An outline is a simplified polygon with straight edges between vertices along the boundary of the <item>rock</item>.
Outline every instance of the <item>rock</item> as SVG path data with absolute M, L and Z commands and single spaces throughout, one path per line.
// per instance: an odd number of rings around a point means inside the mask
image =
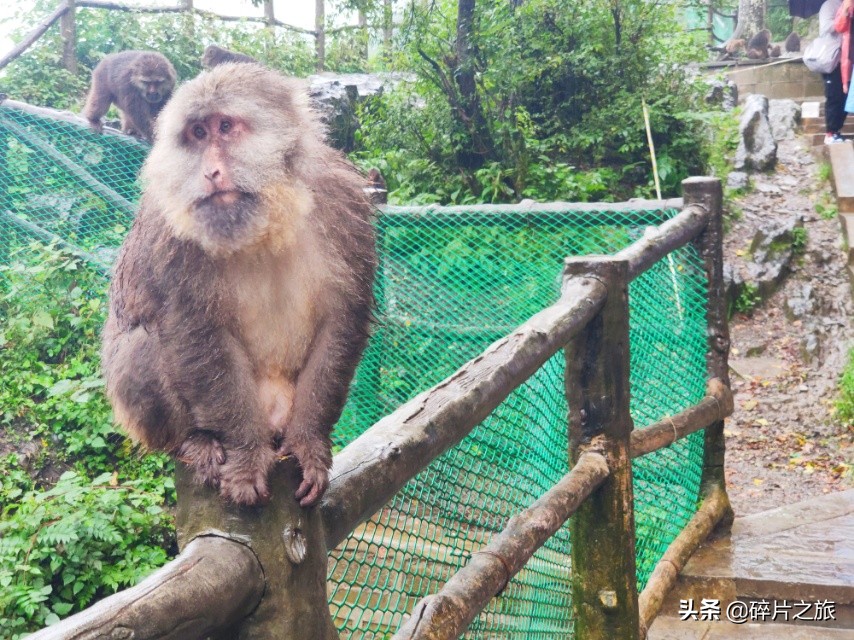
M 735 190 L 746 189 L 749 185 L 749 179 L 747 173 L 740 171 L 732 171 L 727 176 L 726 187 Z
M 309 94 L 313 104 L 319 112 L 329 132 L 329 141 L 332 146 L 344 151 L 352 151 L 354 144 L 354 136 L 359 124 L 357 116 L 358 105 L 369 97 L 381 95 L 385 91 L 393 88 L 404 82 L 412 82 L 415 78 L 410 73 L 345 74 L 321 73 L 309 77 Z
M 778 288 L 790 271 L 790 266 L 795 255 L 792 245 L 794 238 L 794 229 L 802 226 L 802 221 L 798 214 L 780 219 L 772 219 L 762 224 L 757 230 L 749 248 L 754 260 L 746 265 L 746 280 L 755 284 L 761 296 L 766 299 Z
M 803 318 L 813 313 L 816 306 L 816 301 L 813 295 L 813 287 L 809 284 L 803 284 L 798 287 L 794 293 L 786 298 L 784 305 L 784 312 L 790 321 Z
M 821 348 L 819 337 L 817 332 L 813 331 L 805 335 L 800 344 L 800 354 L 803 360 L 808 363 L 818 359 L 820 355 Z
M 744 169 L 751 170 L 764 171 L 774 167 L 777 159 L 777 146 L 768 117 L 769 107 L 767 97 L 760 95 L 754 94 L 747 97 L 739 127 L 740 139 L 734 162 L 735 169 L 740 170 Z
M 754 357 L 762 355 L 766 350 L 768 345 L 767 342 L 757 340 L 745 346 L 745 353 L 746 357 Z
M 782 195 L 782 190 L 777 186 L 772 184 L 760 182 L 756 184 L 756 189 L 761 193 L 769 195 Z
M 800 123 L 801 119 L 801 107 L 794 100 L 786 99 L 775 99 L 769 101 L 769 109 L 768 116 L 774 139 L 778 141 L 785 139 L 790 139 L 795 137 L 795 130 Z
M 708 81 L 709 89 L 705 97 L 705 101 L 711 105 L 716 105 L 727 111 L 733 110 L 738 102 L 738 86 L 730 80 L 713 79 Z
M 723 269 L 723 281 L 725 296 L 726 300 L 731 304 L 738 298 L 744 286 L 744 279 L 739 270 L 729 263 L 725 263 Z

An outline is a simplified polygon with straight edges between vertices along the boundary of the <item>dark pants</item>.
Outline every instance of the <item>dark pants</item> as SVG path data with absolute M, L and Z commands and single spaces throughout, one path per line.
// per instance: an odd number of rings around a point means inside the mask
M 841 64 L 831 74 L 823 74 L 825 94 L 826 99 L 825 108 L 826 131 L 829 133 L 838 133 L 842 128 L 846 118 L 847 114 L 844 108 L 847 96 L 843 91 L 843 86 L 841 76 Z

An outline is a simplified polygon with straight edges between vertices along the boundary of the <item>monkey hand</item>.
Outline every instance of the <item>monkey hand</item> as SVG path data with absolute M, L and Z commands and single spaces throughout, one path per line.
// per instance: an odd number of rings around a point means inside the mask
M 220 440 L 210 431 L 195 431 L 183 442 L 176 454 L 177 458 L 194 468 L 198 480 L 202 483 L 212 487 L 219 487 L 221 467 L 226 461 L 226 455 Z
M 306 439 L 287 435 L 287 432 L 277 450 L 277 455 L 294 455 L 301 468 L 302 476 L 302 481 L 295 493 L 295 497 L 303 508 L 311 507 L 319 501 L 329 486 L 329 469 L 331 465 L 331 454 L 329 445 L 319 438 Z
M 226 462 L 221 466 L 220 483 L 220 493 L 223 499 L 240 505 L 253 506 L 263 505 L 269 502 L 270 496 L 268 481 L 269 472 L 276 460 L 275 454 L 270 447 L 257 446 L 239 449 L 231 448 L 226 450 Z
M 102 120 L 98 119 L 99 120 L 89 120 L 89 125 L 92 130 L 96 133 L 103 133 L 104 124 Z

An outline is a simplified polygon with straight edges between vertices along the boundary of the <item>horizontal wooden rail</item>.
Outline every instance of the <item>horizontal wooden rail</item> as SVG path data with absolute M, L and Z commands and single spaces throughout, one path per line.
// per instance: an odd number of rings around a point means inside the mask
M 702 233 L 708 223 L 710 213 L 702 205 L 693 204 L 685 207 L 678 215 L 658 226 L 648 227 L 642 238 L 613 256 L 616 259 L 624 259 L 629 261 L 629 281 L 634 279 L 672 251 L 685 245 Z
M 136 640 L 193 640 L 205 638 L 216 632 L 230 627 L 250 614 L 260 601 L 264 590 L 264 575 L 255 554 L 245 545 L 222 536 L 213 535 L 197 538 L 179 556 L 136 586 L 104 599 L 89 608 L 54 625 L 29 636 L 28 640 L 88 640 L 94 638 L 132 638 Z
M 505 224 L 522 220 L 529 224 L 564 222 L 580 227 L 589 226 L 601 226 L 609 223 L 603 217 L 590 214 L 613 214 L 616 224 L 648 224 L 650 212 L 681 209 L 684 201 L 680 198 L 665 200 L 640 200 L 624 203 L 569 203 L 561 202 L 543 203 L 524 201 L 518 204 L 496 205 L 441 206 L 437 205 L 413 206 L 384 205 L 379 208 L 379 214 L 386 224 L 414 224 L 423 219 L 438 219 L 443 224 L 461 225 L 468 224 Z
M 684 567 L 690 557 L 730 510 L 729 500 L 724 489 L 715 485 L 706 496 L 698 510 L 670 545 L 656 566 L 639 598 L 641 638 L 645 638 L 649 627 L 659 612 L 664 599 L 675 583 L 679 573 Z
M 392 640 L 450 640 L 460 637 L 491 598 L 501 591 L 545 542 L 562 526 L 584 500 L 605 481 L 609 474 L 608 464 L 603 455 L 590 452 L 582 455 L 575 467 L 554 486 L 528 508 L 511 519 L 504 530 L 495 536 L 487 546 L 472 554 L 468 564 L 454 574 L 437 594 L 426 597 L 416 604 L 409 619 L 394 636 Z
M 604 303 L 605 289 L 599 281 L 588 278 L 574 278 L 568 282 L 558 302 L 535 315 L 513 332 L 492 344 L 484 353 L 467 363 L 447 379 L 398 408 L 395 412 L 379 421 L 335 456 L 330 487 L 321 505 L 328 548 L 335 548 L 359 524 L 369 518 L 386 503 L 410 480 L 440 455 L 459 442 L 512 392 L 564 346 L 596 313 Z
M 636 458 L 650 453 L 672 444 L 683 437 L 700 430 L 732 414 L 733 410 L 733 398 L 731 390 L 718 379 L 711 379 L 707 387 L 707 396 L 697 404 L 676 415 L 665 418 L 645 428 L 633 431 L 631 437 L 631 457 Z
M 41 118 L 46 118 L 65 125 L 70 125 L 77 132 L 87 132 L 94 138 L 104 135 L 116 138 L 122 143 L 148 150 L 149 145 L 132 136 L 125 134 L 119 130 L 105 125 L 100 134 L 94 132 L 87 120 L 78 115 L 71 112 L 36 106 L 14 100 L 0 98 L 0 112 L 6 109 L 18 111 Z

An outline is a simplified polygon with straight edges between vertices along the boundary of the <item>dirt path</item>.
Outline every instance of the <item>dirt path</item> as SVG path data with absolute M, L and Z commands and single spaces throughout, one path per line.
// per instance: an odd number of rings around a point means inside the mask
M 736 402 L 735 414 L 727 423 L 727 453 L 726 476 L 732 503 L 737 515 L 744 515 L 854 486 L 854 428 L 840 423 L 833 415 L 837 381 L 854 341 L 852 291 L 846 272 L 846 259 L 838 222 L 835 216 L 828 220 L 816 213 L 815 203 L 828 200 L 831 187 L 819 178 L 819 166 L 801 137 L 780 143 L 777 169 L 773 173 L 753 176 L 754 190 L 736 201 L 743 213 L 725 238 L 725 262 L 742 271 L 751 258 L 749 245 L 757 229 L 768 224 L 770 218 L 781 219 L 800 214 L 807 233 L 806 252 L 792 264 L 792 271 L 780 289 L 750 315 L 736 314 L 731 321 L 731 373 Z

